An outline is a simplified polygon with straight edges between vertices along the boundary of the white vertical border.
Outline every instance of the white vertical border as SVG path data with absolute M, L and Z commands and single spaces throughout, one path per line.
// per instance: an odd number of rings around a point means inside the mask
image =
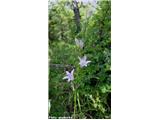
M 0 96 L 1 94 L 0 103 L 0 119 L 3 120 L 13 119 L 20 120 L 44 120 L 48 119 L 48 0 L 25 0 L 27 1 L 20 0 L 7 0 L 5 1 L 0 1 Z
M 156 0 L 112 0 L 112 120 L 153 120 L 160 119 L 160 114 L 159 116 L 160 110 L 160 86 L 159 88 L 160 82 L 160 57 L 159 59 L 160 53 L 160 11 L 160 1 Z

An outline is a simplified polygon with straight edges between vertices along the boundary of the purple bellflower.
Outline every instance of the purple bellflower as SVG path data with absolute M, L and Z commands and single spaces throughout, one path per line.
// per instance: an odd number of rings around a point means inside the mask
M 76 45 L 82 49 L 84 46 L 84 42 L 81 40 L 79 40 L 75 38 L 75 41 Z
M 73 80 L 74 80 L 74 74 L 73 76 L 74 70 L 74 68 L 71 72 L 67 71 L 66 72 L 66 76 L 62 79 L 69 79 L 67 81 L 69 82 Z
M 87 64 L 91 62 L 92 61 L 87 61 L 86 59 L 88 58 L 85 56 L 81 57 L 83 58 L 78 57 L 80 61 L 79 63 L 81 68 L 83 67 L 87 67 Z

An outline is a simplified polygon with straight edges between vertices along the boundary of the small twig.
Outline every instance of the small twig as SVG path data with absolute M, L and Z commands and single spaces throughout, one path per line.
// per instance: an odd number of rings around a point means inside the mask
M 74 66 L 70 65 L 57 64 L 50 63 L 50 65 L 49 63 L 50 68 L 76 68 Z

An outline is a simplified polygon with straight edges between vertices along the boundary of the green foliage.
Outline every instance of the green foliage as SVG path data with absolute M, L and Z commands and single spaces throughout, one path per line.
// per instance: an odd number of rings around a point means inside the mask
M 74 79 L 73 83 L 68 82 L 62 78 L 65 76 L 65 70 L 70 71 L 74 68 L 67 67 L 61 68 L 49 68 L 49 98 L 51 101 L 51 107 L 50 111 L 49 116 L 54 117 L 60 117 L 85 118 L 89 118 L 94 119 L 98 118 L 100 119 L 107 118 L 111 118 L 111 1 L 99 1 L 96 9 L 91 16 L 87 17 L 88 13 L 86 12 L 92 8 L 90 4 L 84 5 L 83 3 L 79 3 L 79 7 L 81 16 L 81 30 L 79 33 L 75 33 L 76 30 L 74 18 L 74 13 L 72 9 L 72 1 L 62 0 L 58 1 L 58 3 L 53 5 L 49 11 L 49 55 L 50 63 L 65 65 L 69 65 L 74 66 L 75 70 L 74 75 L 75 79 Z M 82 56 L 86 55 L 87 59 L 91 61 L 86 68 L 80 68 L 79 63 L 78 56 L 82 57 Z M 84 45 L 84 49 L 81 49 L 75 45 L 74 38 L 82 38 Z M 75 90 L 72 89 L 73 86 Z

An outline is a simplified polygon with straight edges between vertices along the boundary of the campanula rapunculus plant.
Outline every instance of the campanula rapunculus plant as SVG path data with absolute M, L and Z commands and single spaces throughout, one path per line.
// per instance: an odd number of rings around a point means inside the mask
M 66 76 L 62 79 L 69 79 L 67 81 L 69 82 L 73 80 L 74 80 L 74 74 L 73 76 L 74 70 L 74 68 L 71 72 L 67 71 L 66 72 Z
M 86 0 L 58 0 L 49 6 L 49 19 L 48 23 L 49 31 L 48 30 L 49 46 L 49 77 L 48 104 L 48 115 L 49 119 L 59 118 L 74 119 L 111 119 L 111 0 L 94 0 L 90 1 Z
M 92 61 L 87 61 L 87 57 L 85 56 L 81 57 L 83 58 L 78 57 L 80 61 L 79 63 L 81 68 L 83 67 L 87 67 L 87 64 L 91 62 Z
M 75 38 L 75 41 L 76 45 L 82 49 L 84 46 L 84 42 L 81 40 L 79 40 Z

